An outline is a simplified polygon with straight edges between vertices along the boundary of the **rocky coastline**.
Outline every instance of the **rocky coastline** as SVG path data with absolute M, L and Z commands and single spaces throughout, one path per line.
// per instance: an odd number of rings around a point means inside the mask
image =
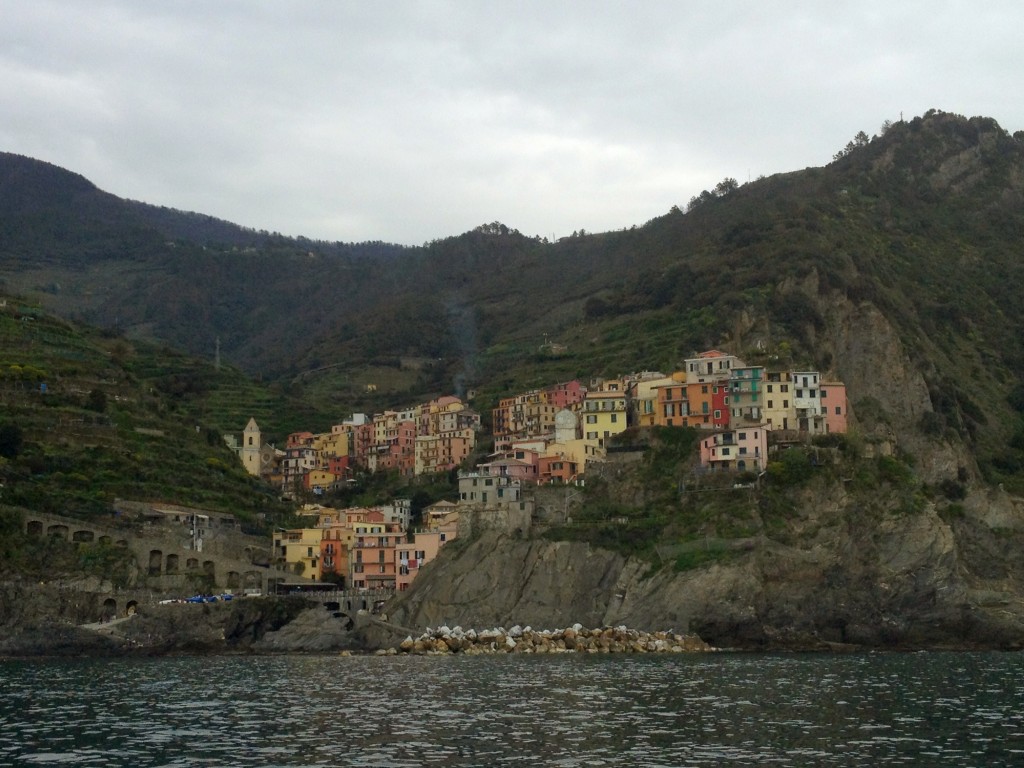
M 585 628 L 579 622 L 568 628 L 551 630 L 535 630 L 531 627 L 494 628 L 480 631 L 458 627 L 429 628 L 417 638 L 409 636 L 398 645 L 397 652 L 414 655 L 550 654 L 567 653 L 666 653 L 707 652 L 716 650 L 695 635 L 683 635 L 669 631 L 648 632 L 624 627 Z

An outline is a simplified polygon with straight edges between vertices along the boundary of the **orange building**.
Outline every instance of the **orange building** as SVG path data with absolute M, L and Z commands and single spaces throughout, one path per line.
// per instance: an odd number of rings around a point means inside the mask
M 398 544 L 404 537 L 400 524 L 396 522 L 386 522 L 383 513 L 378 511 L 371 511 L 365 515 L 365 520 L 355 523 L 353 547 L 349 553 L 350 583 L 353 588 L 382 589 L 396 589 L 396 560 L 395 551 Z

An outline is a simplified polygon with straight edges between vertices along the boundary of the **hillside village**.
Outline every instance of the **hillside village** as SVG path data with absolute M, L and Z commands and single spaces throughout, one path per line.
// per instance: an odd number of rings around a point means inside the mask
M 465 467 L 481 431 L 481 416 L 456 396 L 445 396 L 417 406 L 372 415 L 356 414 L 324 433 L 297 432 L 289 435 L 283 450 L 263 441 L 258 424 L 251 418 L 239 440 L 234 436 L 225 437 L 248 472 L 278 487 L 283 495 L 296 499 L 304 491 L 315 496 L 343 487 L 357 470 L 393 470 L 406 477 L 457 470 L 459 502 L 439 502 L 423 510 L 420 526 L 413 530 L 408 500 L 381 506 L 338 510 L 312 504 L 305 509 L 313 518 L 309 527 L 275 532 L 273 546 L 274 560 L 309 581 L 327 581 L 353 589 L 405 591 L 423 566 L 457 535 L 460 510 L 524 508 L 531 502 L 524 492 L 530 485 L 583 484 L 589 466 L 606 459 L 611 439 L 632 427 L 690 427 L 708 432 L 698 443 L 701 471 L 732 472 L 754 478 L 765 470 L 770 450 L 815 436 L 847 432 L 848 404 L 845 385 L 811 370 L 777 370 L 749 365 L 735 355 L 712 349 L 685 360 L 684 369 L 673 373 L 641 372 L 583 385 L 578 379 L 500 399 L 492 411 L 493 453 L 470 469 Z

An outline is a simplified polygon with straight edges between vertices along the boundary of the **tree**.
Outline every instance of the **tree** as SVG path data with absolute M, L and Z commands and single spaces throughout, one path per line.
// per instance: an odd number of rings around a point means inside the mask
M 9 459 L 15 459 L 19 454 L 23 446 L 23 434 L 22 430 L 18 425 L 10 423 L 6 423 L 0 426 L 0 456 Z
M 739 185 L 736 179 L 731 177 L 726 177 L 716 185 L 714 192 L 715 195 L 719 197 L 723 197 L 738 189 Z
M 107 405 L 107 396 L 102 390 L 96 389 L 92 389 L 88 394 L 85 406 L 88 409 L 100 413 L 105 413 Z

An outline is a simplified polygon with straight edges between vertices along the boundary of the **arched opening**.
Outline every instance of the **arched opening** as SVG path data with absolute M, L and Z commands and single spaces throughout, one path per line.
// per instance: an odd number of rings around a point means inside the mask
M 740 459 L 737 463 L 737 469 L 741 471 L 745 470 L 746 468 L 746 464 L 745 460 Z
M 198 570 L 199 566 L 199 562 L 197 558 L 188 558 L 186 562 L 186 569 L 190 571 Z
M 203 562 L 203 570 L 204 574 L 212 578 L 216 577 L 215 576 L 215 564 L 213 560 L 208 560 Z
M 122 539 L 116 541 L 115 546 L 128 549 L 128 544 L 127 540 Z
M 112 544 L 112 540 L 110 536 L 104 536 L 100 536 L 98 540 L 99 544 L 106 546 L 110 546 Z
M 261 586 L 261 577 L 259 573 L 255 571 L 247 571 L 244 576 L 244 589 L 259 589 Z
M 114 618 L 117 614 L 117 606 L 116 601 L 112 598 L 108 598 L 104 600 L 101 612 L 101 621 L 108 621 Z
M 43 535 L 44 527 L 42 521 L 32 520 L 27 522 L 26 532 L 31 536 L 40 537 Z
M 135 614 L 137 612 L 138 604 L 137 600 L 130 600 L 126 606 L 126 615 L 130 616 Z
M 162 551 L 158 550 L 151 550 L 149 556 L 148 575 L 153 576 L 157 576 L 161 575 L 163 558 Z
M 89 530 L 76 530 L 72 536 L 72 541 L 80 543 L 86 543 L 94 541 L 95 535 L 93 531 Z
M 227 576 L 226 585 L 228 589 L 239 589 L 241 586 L 241 575 L 236 571 L 228 571 Z
M 60 538 L 67 540 L 69 534 L 69 530 L 67 526 L 58 524 L 48 526 L 47 531 L 47 535 L 53 538 Z
M 166 560 L 166 574 L 174 574 L 178 572 L 179 564 L 179 556 L 176 554 L 168 554 Z

